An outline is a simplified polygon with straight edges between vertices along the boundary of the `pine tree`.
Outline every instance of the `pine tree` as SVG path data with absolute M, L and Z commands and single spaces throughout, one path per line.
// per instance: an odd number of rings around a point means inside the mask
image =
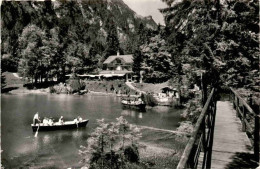
M 108 29 L 108 34 L 106 39 L 107 47 L 105 51 L 105 60 L 108 56 L 112 55 L 115 55 L 120 49 L 119 44 L 119 40 L 118 38 L 116 25 L 113 20 L 113 22 L 107 21 L 110 23 Z

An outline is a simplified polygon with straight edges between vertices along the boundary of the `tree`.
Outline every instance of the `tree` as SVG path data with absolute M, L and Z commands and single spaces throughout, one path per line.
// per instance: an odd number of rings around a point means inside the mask
M 144 80 L 147 82 L 152 82 L 159 83 L 167 81 L 172 75 L 172 72 L 174 64 L 173 64 L 171 59 L 171 55 L 168 50 L 166 45 L 166 41 L 159 35 L 150 38 L 150 42 L 141 46 L 141 51 L 143 62 L 141 62 L 142 66 L 142 69 L 146 70 L 146 75 Z
M 108 56 L 113 55 L 114 55 L 120 50 L 119 45 L 119 41 L 117 33 L 117 29 L 115 24 L 113 20 L 111 23 L 109 18 L 108 21 L 110 23 L 108 27 L 108 34 L 106 40 L 107 45 L 108 45 L 105 51 L 105 60 Z
M 80 152 L 84 156 L 84 161 L 89 162 L 89 164 L 85 164 L 90 167 L 105 168 L 120 168 L 125 166 L 129 162 L 138 162 L 139 158 L 138 147 L 138 141 L 141 136 L 140 130 L 134 125 L 129 124 L 122 116 L 118 118 L 117 117 L 116 122 L 106 123 L 105 124 L 104 119 L 98 120 L 98 126 L 92 134 L 90 138 L 88 139 L 88 143 L 87 147 L 82 146 Z
M 141 71 L 141 67 L 143 60 L 141 52 L 139 48 L 140 47 L 136 47 L 136 48 L 133 55 L 133 68 L 132 68 L 135 73 L 139 75 L 140 71 Z
M 214 70 L 222 74 L 221 78 L 225 78 L 226 70 L 234 68 L 236 69 L 240 76 L 246 76 L 246 72 L 250 70 L 256 69 L 256 55 L 259 50 L 257 38 L 260 29 L 256 29 L 258 21 L 258 15 L 259 9 L 257 6 L 257 1 L 220 1 L 193 1 L 189 0 L 185 1 L 163 0 L 171 7 L 161 10 L 165 15 L 167 39 L 167 42 L 175 62 L 184 63 L 189 63 L 198 69 L 203 69 L 212 74 Z M 227 82 L 227 79 L 222 79 L 223 82 Z M 215 83 L 217 82 L 210 81 L 208 83 Z
M 19 47 L 21 51 L 21 59 L 20 59 L 18 71 L 25 77 L 30 77 L 34 79 L 35 84 L 36 84 L 39 77 L 41 77 L 40 78 L 46 74 L 46 70 L 44 69 L 45 65 L 46 58 L 42 55 L 43 48 L 47 45 L 46 42 L 46 35 L 44 31 L 43 31 L 38 27 L 34 25 L 30 25 L 26 27 L 25 27 L 21 35 L 21 37 L 19 37 Z

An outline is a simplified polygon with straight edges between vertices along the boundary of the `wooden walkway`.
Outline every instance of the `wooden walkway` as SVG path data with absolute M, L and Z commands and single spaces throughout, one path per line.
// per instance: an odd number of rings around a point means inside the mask
M 237 161 L 242 155 L 246 156 L 254 153 L 248 149 L 252 146 L 245 132 L 242 132 L 242 125 L 238 117 L 236 117 L 236 113 L 232 106 L 231 102 L 225 101 L 217 101 L 217 110 L 216 115 L 215 128 L 213 146 L 211 166 L 212 169 L 218 169 L 231 168 Z

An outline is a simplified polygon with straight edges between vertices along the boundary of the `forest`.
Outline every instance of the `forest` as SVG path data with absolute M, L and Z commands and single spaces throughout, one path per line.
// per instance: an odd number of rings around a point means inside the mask
M 257 85 L 259 81 L 259 64 L 258 60 L 259 52 L 259 20 L 258 16 L 259 12 L 258 0 L 238 1 L 233 0 L 225 1 L 197 0 L 193 1 L 189 0 L 178 1 L 172 0 L 163 0 L 169 7 L 159 11 L 164 15 L 165 25 L 157 25 L 153 20 L 138 16 L 120 0 L 107 1 L 103 0 L 96 1 L 88 0 L 86 1 L 59 1 L 53 2 L 49 1 L 39 2 L 3 2 L 1 19 L 3 24 L 1 29 L 2 39 L 1 49 L 2 57 L 2 71 L 18 72 L 25 77 L 38 81 L 42 79 L 51 79 L 55 77 L 60 81 L 64 80 L 65 75 L 73 72 L 80 73 L 98 73 L 102 68 L 102 63 L 109 55 L 116 54 L 117 50 L 122 54 L 134 54 L 133 70 L 138 76 L 142 70 L 146 75 L 144 81 L 156 83 L 164 82 L 170 79 L 180 81 L 179 75 L 187 74 L 194 82 L 194 75 L 202 71 L 207 73 L 209 82 L 214 85 L 242 87 L 247 87 L 253 90 L 258 90 Z

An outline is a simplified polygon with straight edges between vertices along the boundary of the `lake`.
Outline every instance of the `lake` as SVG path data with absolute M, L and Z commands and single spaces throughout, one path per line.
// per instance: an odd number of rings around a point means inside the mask
M 108 122 L 115 121 L 118 116 L 123 116 L 131 123 L 139 125 L 159 128 L 164 129 L 174 130 L 179 126 L 181 110 L 177 110 L 172 107 L 156 107 L 147 109 L 146 112 L 139 112 L 138 110 L 124 109 L 122 108 L 119 97 L 109 96 L 86 95 L 82 96 L 72 95 L 33 94 L 32 94 L 19 95 L 2 95 L 1 100 L 1 135 L 2 163 L 5 168 L 66 168 L 71 167 L 76 168 L 82 166 L 80 162 L 81 158 L 79 154 L 79 149 L 81 145 L 86 145 L 86 141 L 90 134 L 97 126 L 96 120 L 103 118 Z M 86 128 L 44 132 L 39 132 L 38 137 L 35 138 L 31 128 L 32 118 L 37 111 L 41 117 L 51 117 L 57 119 L 61 116 L 64 116 L 64 120 L 71 120 L 78 116 L 90 120 Z

